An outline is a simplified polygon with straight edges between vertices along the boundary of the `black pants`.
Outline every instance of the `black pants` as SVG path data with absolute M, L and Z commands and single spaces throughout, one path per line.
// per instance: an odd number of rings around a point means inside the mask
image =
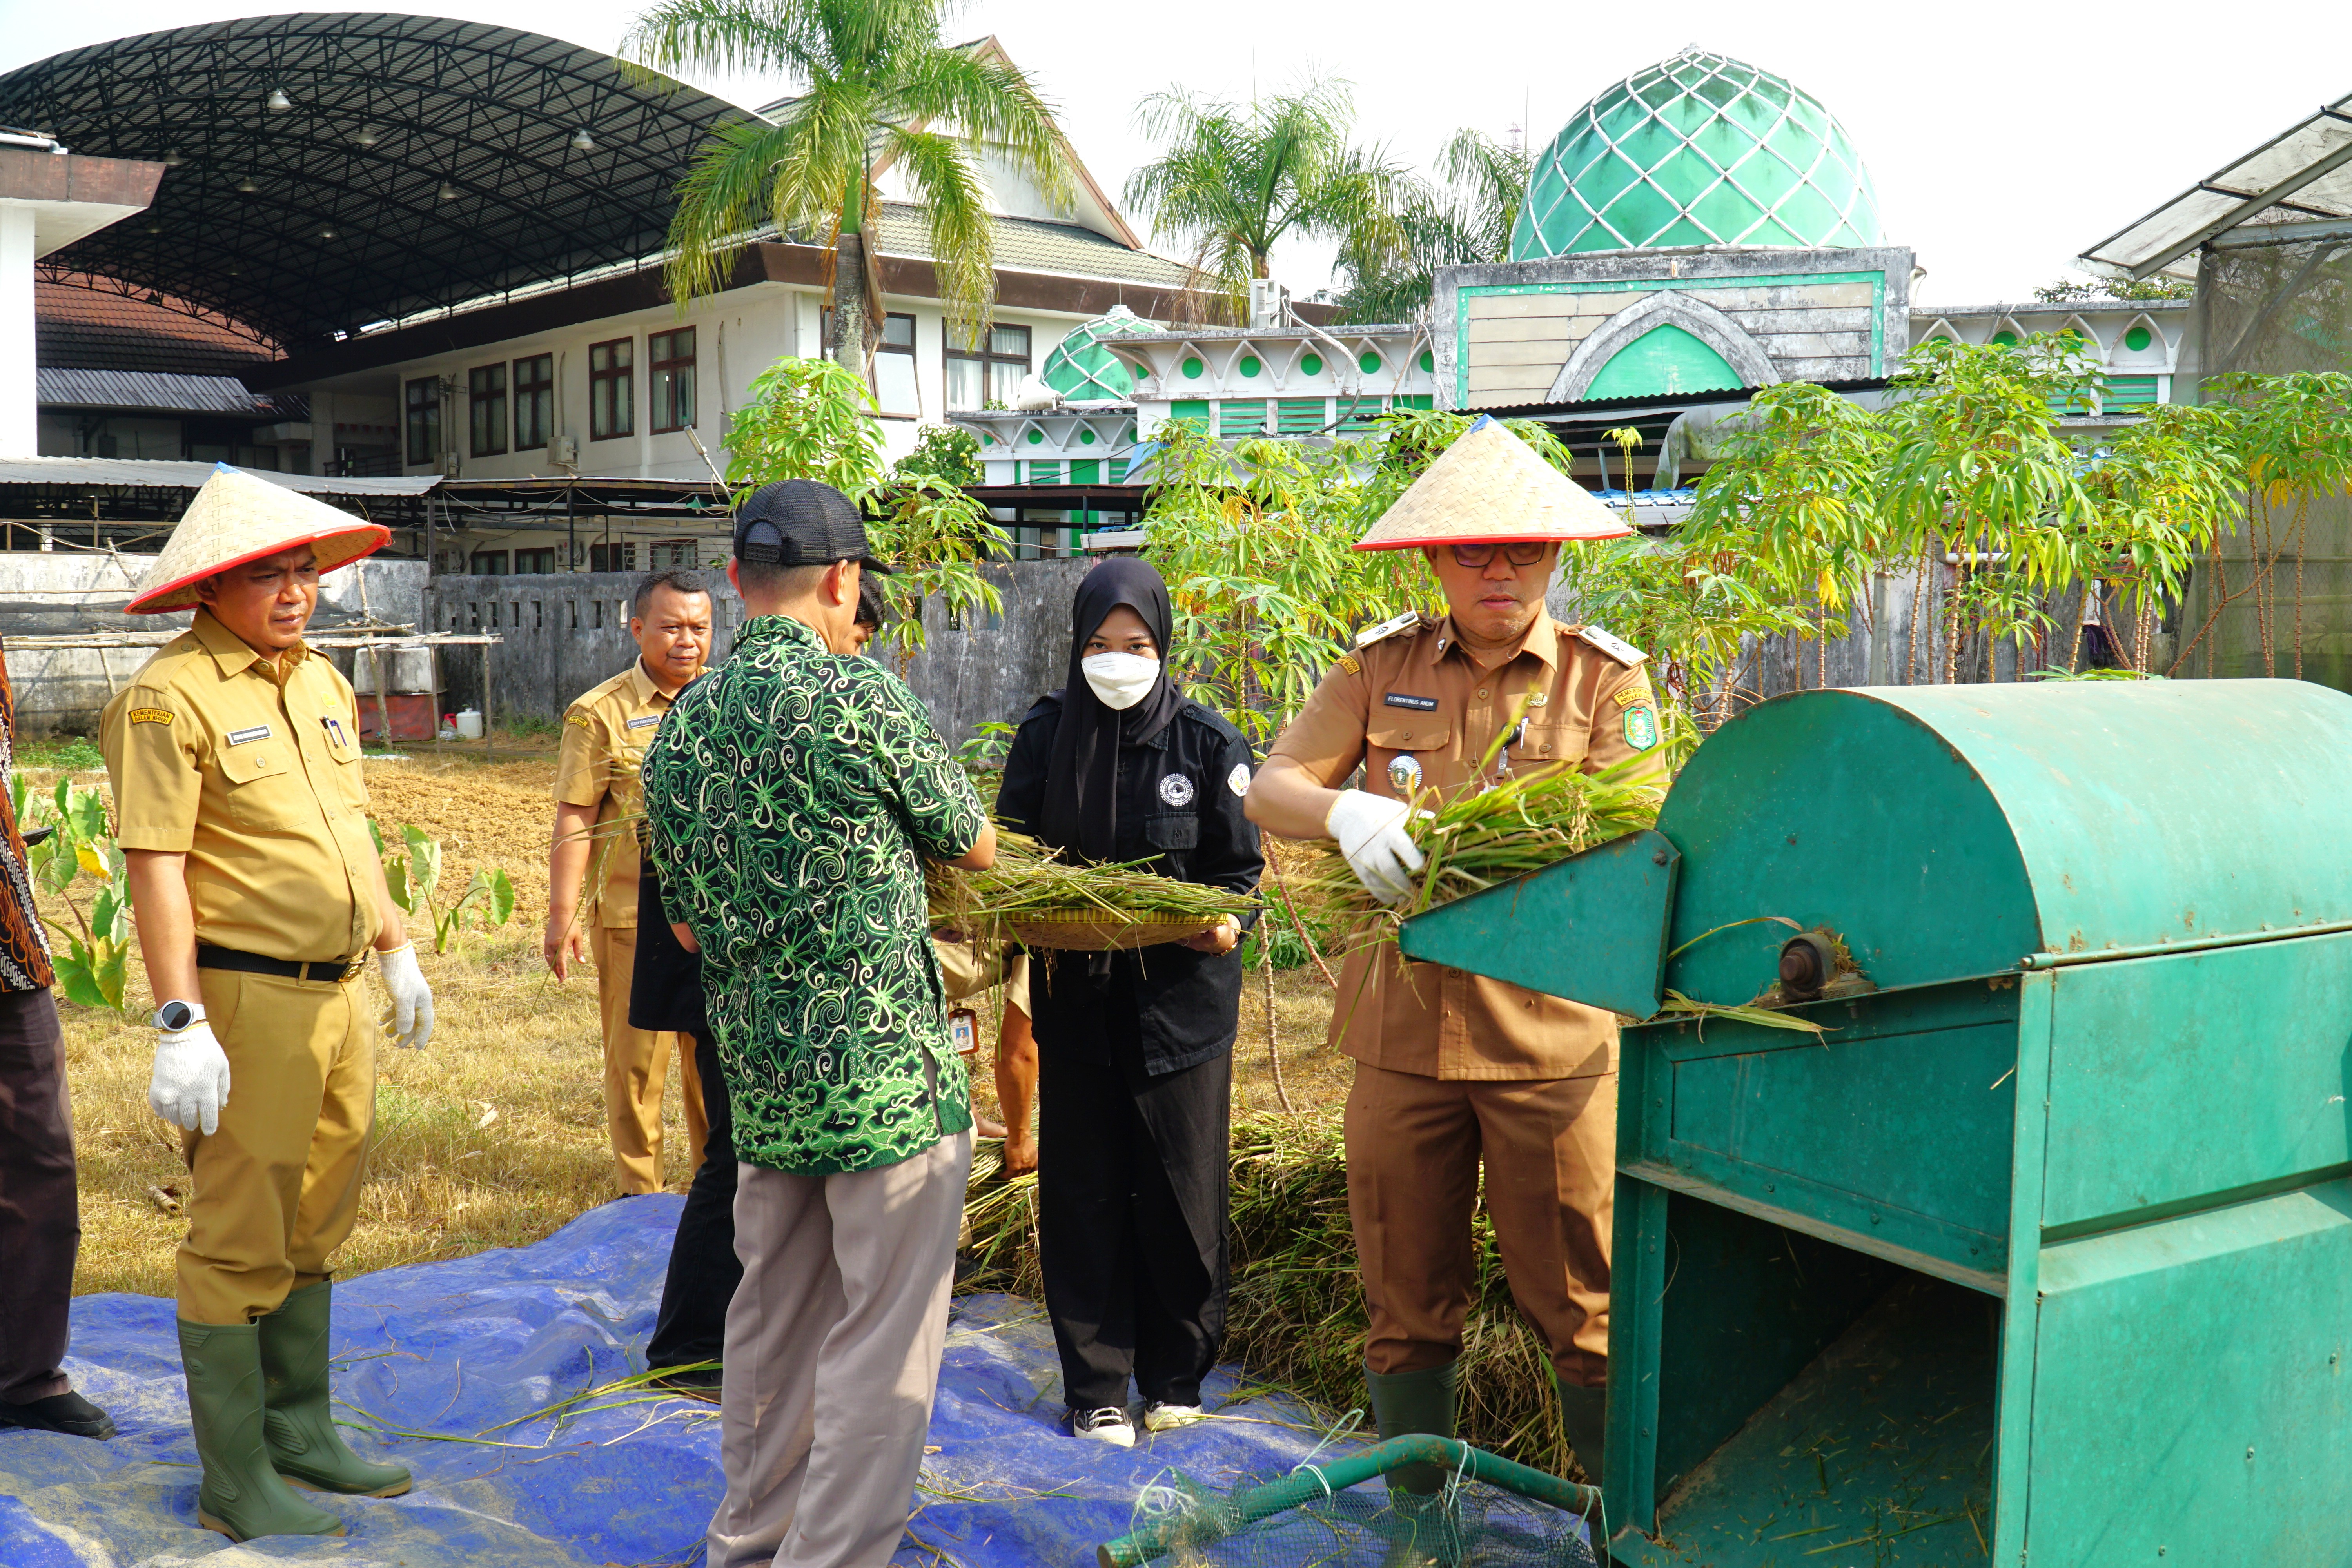
M 703 1159 L 691 1182 L 676 1232 L 656 1323 L 646 1350 L 648 1370 L 722 1360 L 727 1310 L 743 1272 L 735 1250 L 733 1208 L 737 1184 L 737 1163 L 732 1146 L 730 1105 L 714 1043 L 698 1036 L 693 1040 L 709 1125 Z
M 1063 1364 L 1066 1403 L 1076 1410 L 1127 1405 L 1130 1374 L 1144 1401 L 1195 1405 L 1202 1380 L 1215 1362 L 1223 1327 L 1228 1280 L 1228 1157 L 1232 1057 L 1228 1050 L 1193 1067 L 1155 1078 L 1143 1073 L 1139 1050 L 1114 1051 L 1114 1065 L 1049 1048 L 1042 1056 L 1039 1080 L 1039 1227 L 1045 1293 Z
M 699 958 L 680 947 L 670 931 L 652 863 L 641 861 L 638 936 L 629 1018 L 633 1027 L 678 1031 L 691 1037 L 709 1125 L 701 1164 L 694 1174 L 677 1226 L 655 1330 L 646 1348 L 648 1370 L 722 1360 L 725 1316 L 743 1270 L 734 1248 L 733 1206 L 737 1184 L 737 1163 L 731 1140 L 731 1111 L 725 1079 L 702 1005 Z
M 59 1366 L 68 1343 L 68 1307 L 79 1234 L 77 1183 L 62 1037 L 52 994 L 46 990 L 0 993 L 0 1403 L 23 1404 L 67 1392 L 71 1384 Z

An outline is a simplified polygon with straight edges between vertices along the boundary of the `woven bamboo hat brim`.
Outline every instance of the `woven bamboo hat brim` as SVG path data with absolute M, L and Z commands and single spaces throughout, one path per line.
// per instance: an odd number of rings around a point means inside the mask
M 229 568 L 304 544 L 311 546 L 321 575 L 373 552 L 390 540 L 390 531 L 324 504 L 316 499 L 221 464 L 198 491 L 125 611 L 144 614 L 190 608 L 199 604 L 197 587 L 204 580 Z
M 1624 537 L 1633 531 L 1593 495 L 1555 469 L 1501 423 L 1483 416 L 1411 485 L 1353 547 L 1359 550 L 1402 549 L 1462 543 L 1591 541 Z

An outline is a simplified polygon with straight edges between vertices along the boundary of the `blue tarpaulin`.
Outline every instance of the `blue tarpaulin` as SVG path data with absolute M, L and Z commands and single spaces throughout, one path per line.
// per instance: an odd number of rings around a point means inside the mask
M 580 1399 L 642 1371 L 680 1199 L 656 1194 L 605 1204 L 536 1246 L 356 1277 L 337 1285 L 335 1391 L 355 1450 L 410 1466 L 417 1486 L 401 1499 L 319 1499 L 348 1521 L 345 1539 L 276 1538 L 238 1547 L 195 1525 L 196 1471 L 170 1300 L 115 1294 L 77 1299 L 68 1369 L 78 1387 L 114 1415 L 121 1434 L 109 1443 L 0 1429 L 0 1568 L 157 1568 L 210 1555 L 224 1563 L 330 1561 L 353 1568 L 566 1568 L 614 1564 L 694 1568 L 720 1489 L 715 1406 L 638 1390 Z M 981 1568 L 1092 1563 L 1094 1545 L 1129 1530 L 1144 1489 L 1173 1470 L 1217 1489 L 1295 1468 L 1323 1442 L 1314 1420 L 1295 1403 L 1220 1372 L 1205 1392 L 1217 1420 L 1140 1440 L 1131 1453 L 1070 1438 L 1058 1424 L 1062 1401 L 1051 1331 L 1035 1304 L 1002 1295 L 957 1298 L 921 1487 L 897 1564 Z

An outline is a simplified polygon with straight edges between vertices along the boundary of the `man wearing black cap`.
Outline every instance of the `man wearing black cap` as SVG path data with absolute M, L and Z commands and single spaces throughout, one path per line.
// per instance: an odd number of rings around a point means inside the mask
M 972 1127 L 964 1067 L 950 1041 L 940 972 L 929 936 L 923 860 L 982 869 L 993 862 L 995 835 L 979 798 L 912 692 L 878 663 L 856 657 L 859 584 L 875 563 L 856 507 L 830 486 L 795 479 L 761 487 L 739 510 L 730 574 L 748 612 L 727 662 L 681 693 L 646 752 L 642 774 L 653 858 L 678 942 L 702 954 L 704 1001 L 730 1095 L 738 1175 L 735 1246 L 745 1273 L 727 1316 L 720 1405 L 726 1494 L 709 1527 L 709 1568 L 884 1568 L 904 1533 L 936 1385 Z

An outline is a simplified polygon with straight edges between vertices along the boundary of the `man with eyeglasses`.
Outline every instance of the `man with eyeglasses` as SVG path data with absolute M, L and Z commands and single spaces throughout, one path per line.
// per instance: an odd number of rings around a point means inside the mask
M 1568 1435 L 1587 1474 L 1600 1479 L 1604 1421 L 1618 1027 L 1612 1014 L 1460 971 L 1402 959 L 1389 943 L 1359 947 L 1342 976 L 1331 1041 L 1357 1061 L 1345 1119 L 1350 1211 L 1369 1310 L 1367 1380 L 1381 1436 L 1454 1432 L 1454 1366 L 1476 1279 L 1471 1225 L 1484 1160 L 1486 1200 L 1516 1301 L 1547 1341 Z M 1558 626 L 1543 603 L 1562 543 L 1625 536 L 1631 530 L 1502 426 L 1484 417 L 1439 458 L 1357 544 L 1358 549 L 1421 549 L 1436 576 L 1450 612 L 1442 620 L 1409 614 L 1370 628 L 1335 666 L 1277 740 L 1247 794 L 1246 814 L 1266 830 L 1296 838 L 1334 838 L 1364 885 L 1385 902 L 1402 898 L 1422 858 L 1405 830 L 1412 811 L 1507 776 L 1564 764 L 1591 772 L 1655 753 L 1660 726 L 1641 653 L 1598 628 Z M 1391 1479 L 1407 1509 L 1444 1479 L 1427 1467 Z M 1479 761 L 1507 725 L 1511 732 L 1484 775 Z

